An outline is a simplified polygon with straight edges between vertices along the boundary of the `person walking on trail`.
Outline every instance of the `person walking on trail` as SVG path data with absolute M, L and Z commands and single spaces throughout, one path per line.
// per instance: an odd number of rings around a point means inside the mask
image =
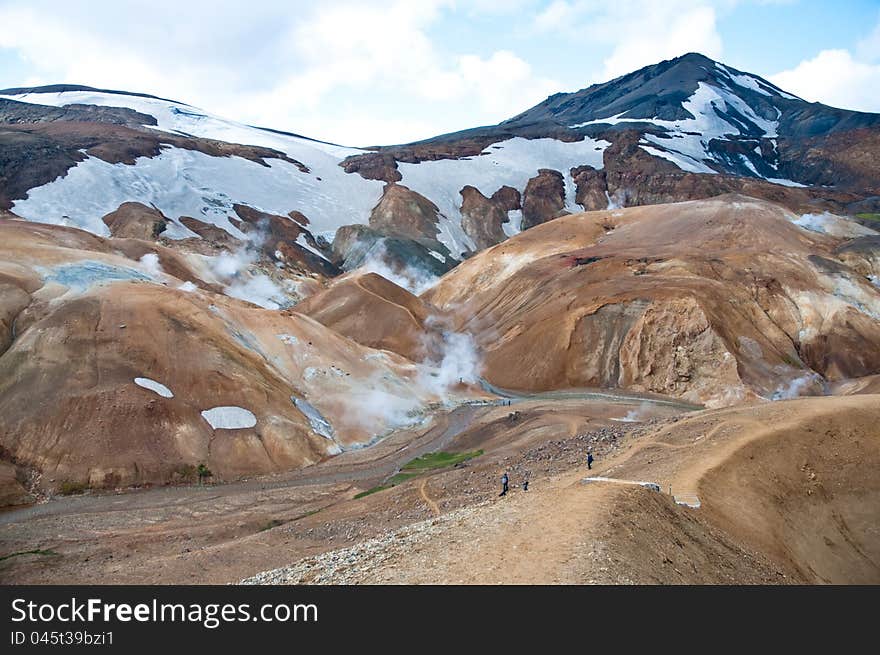
M 594 460 L 592 453 L 589 451 L 587 457 L 588 469 L 589 469 L 593 468 L 591 466 Z
M 527 477 L 523 480 L 522 487 L 523 491 L 528 491 L 528 487 L 529 483 L 528 477 Z
M 503 496 L 508 493 L 509 483 L 509 477 L 507 473 L 508 472 L 504 472 L 501 478 L 502 487 L 502 491 L 498 496 Z

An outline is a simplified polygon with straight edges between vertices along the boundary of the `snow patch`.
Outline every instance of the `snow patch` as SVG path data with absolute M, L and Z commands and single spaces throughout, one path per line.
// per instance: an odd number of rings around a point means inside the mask
M 642 149 L 650 154 L 670 161 L 684 171 L 695 173 L 714 174 L 718 172 L 705 164 L 701 159 L 697 159 L 679 152 L 673 152 L 662 150 L 645 145 L 639 144 Z
M 805 188 L 809 185 L 807 185 L 790 180 L 782 178 L 765 178 L 765 180 L 774 184 L 786 186 L 791 187 L 801 188 Z
M 522 230 L 522 210 L 509 210 L 507 213 L 508 217 L 508 221 L 502 224 L 502 230 L 508 238 L 520 233 Z
M 638 123 L 654 125 L 666 129 L 665 135 L 644 134 L 641 146 L 648 153 L 671 161 L 683 170 L 696 173 L 717 173 L 707 163 L 718 163 L 709 151 L 709 143 L 714 139 L 724 140 L 731 135 L 736 137 L 746 135 L 772 139 L 778 137 L 778 120 L 768 120 L 758 115 L 744 100 L 728 89 L 719 88 L 700 81 L 696 91 L 681 105 L 693 118 L 676 120 L 670 120 L 655 118 L 623 118 L 622 114 L 572 125 L 568 127 L 578 128 L 596 124 Z M 757 85 L 757 81 L 747 76 L 740 76 L 736 78 L 742 86 Z M 750 125 L 731 117 L 725 118 L 720 113 L 742 116 Z
M 748 88 L 766 96 L 772 96 L 773 94 L 755 78 L 749 75 L 736 73 L 721 64 L 716 62 L 716 67 L 722 71 L 736 84 L 745 88 Z
M 330 440 L 334 440 L 334 434 L 332 426 L 322 414 L 312 405 L 303 399 L 291 395 L 291 399 L 295 405 L 307 418 L 314 432 Z
M 134 377 L 134 383 L 139 386 L 152 391 L 164 398 L 173 398 L 174 394 L 164 385 L 151 379 L 142 377 Z
M 237 406 L 219 406 L 200 412 L 204 419 L 210 424 L 213 429 L 234 429 L 251 428 L 256 425 L 256 417 L 251 411 Z

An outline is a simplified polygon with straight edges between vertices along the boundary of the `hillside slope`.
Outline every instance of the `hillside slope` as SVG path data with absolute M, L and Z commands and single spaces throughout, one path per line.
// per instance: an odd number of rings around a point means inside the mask
M 372 440 L 388 430 L 418 420 L 427 405 L 441 400 L 436 385 L 426 383 L 426 371 L 394 353 L 365 348 L 299 313 L 261 307 L 221 293 L 217 285 L 204 281 L 210 272 L 203 256 L 173 250 L 137 239 L 104 239 L 80 230 L 0 218 L 0 455 L 21 469 L 38 475 L 33 489 L 113 487 L 191 479 L 198 464 L 205 463 L 218 480 L 301 467 Z
M 485 351 L 485 377 L 500 387 L 540 390 L 574 387 L 620 387 L 670 394 L 712 406 L 731 404 L 744 400 L 821 392 L 825 382 L 880 373 L 880 288 L 835 257 L 835 247 L 847 240 L 815 230 L 848 230 L 851 237 L 867 229 L 828 215 L 812 223 L 778 205 L 736 194 L 709 200 L 583 213 L 556 219 L 482 252 L 457 267 L 422 297 L 453 316 L 456 327 L 472 332 Z

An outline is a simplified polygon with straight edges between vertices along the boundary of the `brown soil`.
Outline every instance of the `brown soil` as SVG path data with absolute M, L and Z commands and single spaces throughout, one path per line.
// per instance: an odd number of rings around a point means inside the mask
M 423 296 L 425 300 L 455 316 L 456 324 L 474 333 L 486 353 L 486 378 L 502 387 L 536 390 L 586 386 L 618 386 L 673 395 L 717 406 L 770 396 L 811 369 L 832 381 L 880 373 L 880 350 L 873 346 L 880 340 L 880 297 L 865 277 L 836 259 L 834 249 L 842 240 L 804 231 L 790 221 L 794 216 L 781 206 L 738 195 L 710 200 L 586 213 L 563 217 L 533 228 L 463 262 Z
M 515 403 L 524 419 L 512 423 L 506 419 L 513 407 L 463 407 L 450 413 L 438 412 L 428 426 L 398 433 L 370 448 L 348 452 L 304 470 L 224 485 L 170 487 L 118 494 L 108 493 L 60 498 L 22 510 L 0 512 L 0 541 L 3 553 L 39 549 L 60 553 L 55 558 L 18 557 L 0 564 L 0 578 L 3 582 L 68 583 L 182 582 L 225 583 L 341 546 L 349 546 L 435 515 L 419 490 L 424 481 L 426 494 L 442 513 L 478 504 L 496 495 L 500 468 L 510 469 L 515 479 L 528 470 L 534 485 L 579 465 L 588 444 L 600 458 L 615 449 L 627 426 L 608 421 L 640 406 L 640 401 L 590 402 L 568 400 Z M 458 467 L 436 472 L 360 499 L 352 498 L 358 493 L 381 484 L 416 456 L 440 450 L 456 452 L 484 448 L 485 454 Z M 680 411 L 668 405 L 646 410 L 645 418 L 674 416 Z
M 657 482 L 662 493 L 635 486 L 581 481 L 587 473 L 583 468 L 532 484 L 528 493 L 514 489 L 508 498 L 496 498 L 441 519 L 397 531 L 406 548 L 395 547 L 395 536 L 359 550 L 311 560 L 312 567 L 292 567 L 259 575 L 259 582 L 308 582 L 308 575 L 322 574 L 324 582 L 369 583 L 529 583 L 876 583 L 880 578 L 880 550 L 877 537 L 880 435 L 876 427 L 880 405 L 876 397 L 809 399 L 765 405 L 757 409 L 730 409 L 691 414 L 638 438 L 630 438 L 621 453 L 600 461 L 590 474 Z M 676 504 L 672 497 L 695 493 L 702 505 L 696 510 Z
M 295 307 L 297 312 L 308 316 L 352 340 L 368 347 L 392 351 L 414 361 L 421 361 L 436 352 L 435 335 L 426 323 L 437 311 L 412 294 L 374 273 L 361 274 L 353 273 L 336 280 L 326 289 L 308 298 Z

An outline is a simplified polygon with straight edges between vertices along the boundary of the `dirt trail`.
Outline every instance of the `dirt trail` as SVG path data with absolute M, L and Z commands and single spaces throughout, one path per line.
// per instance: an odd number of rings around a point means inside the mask
M 426 488 L 428 481 L 427 479 L 422 481 L 419 488 L 419 492 L 421 497 L 430 508 L 435 516 L 440 516 L 441 512 L 439 507 L 435 501 L 430 498 L 427 492 Z
M 681 583 L 877 582 L 880 578 L 880 541 L 876 534 L 880 509 L 880 396 L 816 398 L 704 412 L 685 416 L 599 465 L 590 474 L 625 479 L 655 481 L 662 485 L 662 493 L 632 485 L 582 484 L 587 471 L 566 473 L 455 516 L 451 522 L 431 523 L 430 535 L 420 541 L 410 534 L 406 550 L 383 546 L 383 566 L 367 568 L 345 582 L 382 583 L 525 583 L 646 582 Z M 701 501 L 700 510 L 679 506 L 666 491 L 671 485 L 677 494 L 695 492 Z

